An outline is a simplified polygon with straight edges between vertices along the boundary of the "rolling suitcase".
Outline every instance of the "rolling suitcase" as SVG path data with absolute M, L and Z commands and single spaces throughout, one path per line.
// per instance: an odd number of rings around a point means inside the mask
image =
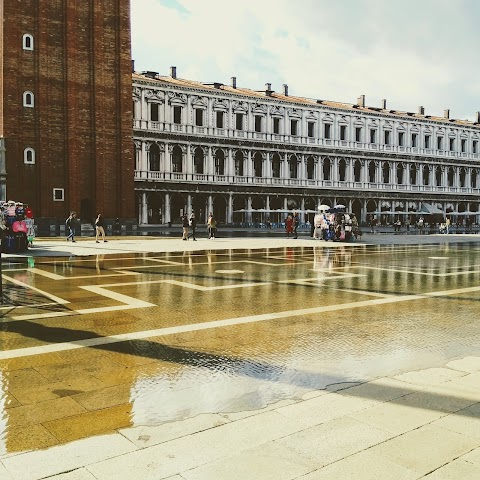
M 11 234 L 6 234 L 2 239 L 2 252 L 5 253 L 15 253 L 16 247 L 15 236 Z
M 15 234 L 15 251 L 20 253 L 25 252 L 28 250 L 28 245 L 26 233 L 23 232 L 19 232 Z

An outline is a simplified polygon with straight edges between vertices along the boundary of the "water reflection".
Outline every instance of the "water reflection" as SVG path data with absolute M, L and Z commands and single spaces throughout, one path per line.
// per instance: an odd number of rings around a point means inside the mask
M 101 339 L 118 334 L 324 306 L 331 306 L 332 310 L 201 331 L 191 331 L 145 340 L 109 344 L 20 358 L 0 363 L 0 453 L 47 446 L 132 425 L 150 425 L 192 417 L 202 413 L 222 413 L 258 409 L 283 399 L 299 398 L 305 393 L 335 383 L 360 381 L 405 370 L 438 364 L 446 359 L 476 351 L 480 330 L 477 324 L 478 294 L 470 292 L 435 298 L 336 310 L 335 306 L 379 298 L 477 286 L 480 257 L 479 249 L 448 245 L 443 247 L 347 248 L 295 248 L 218 252 L 174 253 L 153 257 L 143 255 L 123 257 L 113 262 L 110 257 L 35 264 L 37 268 L 68 277 L 60 282 L 25 271 L 9 274 L 69 300 L 78 307 L 112 304 L 76 287 L 80 285 L 110 285 L 114 280 L 102 276 L 120 267 L 136 274 L 134 279 L 129 275 L 126 286 L 110 287 L 113 291 L 158 305 L 152 308 L 77 316 L 14 320 L 6 309 L 0 339 L 4 351 L 95 338 Z M 38 438 L 18 436 L 19 427 L 38 433 Z

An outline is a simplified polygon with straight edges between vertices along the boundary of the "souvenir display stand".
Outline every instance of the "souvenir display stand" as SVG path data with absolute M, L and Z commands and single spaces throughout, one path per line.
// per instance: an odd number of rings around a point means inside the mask
M 2 231 L 2 253 L 22 253 L 28 251 L 28 246 L 32 245 L 34 234 L 34 225 L 33 212 L 29 206 L 22 203 L 9 200 L 11 201 L 0 203 L 0 213 L 1 211 L 0 227 Z

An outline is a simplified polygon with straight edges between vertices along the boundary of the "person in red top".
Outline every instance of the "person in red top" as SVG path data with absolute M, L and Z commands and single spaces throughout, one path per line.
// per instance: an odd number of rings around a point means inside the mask
M 288 238 L 291 236 L 289 235 L 294 233 L 294 221 L 291 215 L 288 215 L 285 221 L 285 226 L 287 238 Z
M 25 205 L 25 217 L 30 219 L 33 218 L 33 210 L 27 205 Z

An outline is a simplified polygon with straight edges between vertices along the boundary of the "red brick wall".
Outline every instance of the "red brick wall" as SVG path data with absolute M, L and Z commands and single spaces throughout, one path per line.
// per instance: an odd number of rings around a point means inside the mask
M 132 112 L 130 30 L 130 0 L 10 0 L 4 4 L 4 124 L 7 153 L 7 197 L 29 202 L 38 216 L 64 218 L 70 209 L 86 214 L 85 204 L 90 204 L 90 217 L 100 212 L 107 218 L 134 218 L 134 183 L 132 137 Z M 23 149 L 30 146 L 36 150 L 36 165 L 25 165 L 23 161 Z M 22 107 L 22 94 L 26 89 L 35 93 L 35 109 Z M 25 32 L 34 35 L 34 52 L 23 51 L 21 38 Z M 53 202 L 53 188 L 65 188 L 65 202 Z

